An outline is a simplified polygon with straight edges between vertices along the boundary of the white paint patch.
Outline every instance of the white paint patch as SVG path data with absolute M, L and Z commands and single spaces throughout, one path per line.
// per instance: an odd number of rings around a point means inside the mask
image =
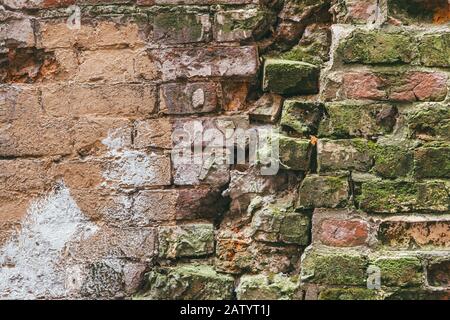
M 72 241 L 78 242 L 88 238 L 96 232 L 98 227 L 87 219 L 80 210 L 64 183 L 60 183 L 52 192 L 45 197 L 32 202 L 22 223 L 21 231 L 0 249 L 0 298 L 17 299 L 56 298 L 65 296 L 67 291 L 65 284 L 66 274 L 64 264 L 62 260 L 62 255 L 68 243 Z
M 103 172 L 103 176 L 107 182 L 126 187 L 139 187 L 153 182 L 157 176 L 155 170 L 155 164 L 158 160 L 157 154 L 151 153 L 149 154 L 145 152 L 137 150 L 130 150 L 127 146 L 127 141 L 124 137 L 121 129 L 117 129 L 113 130 L 110 130 L 107 137 L 101 142 L 108 147 L 108 155 L 114 158 L 109 162 L 107 169 Z

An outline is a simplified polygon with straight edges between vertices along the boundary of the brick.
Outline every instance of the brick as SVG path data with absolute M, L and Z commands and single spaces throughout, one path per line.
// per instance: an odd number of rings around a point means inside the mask
M 215 263 L 216 268 L 221 272 L 233 274 L 241 274 L 245 272 L 259 273 L 265 271 L 275 274 L 282 273 L 287 273 L 298 264 L 302 251 L 298 245 L 292 245 L 286 244 L 282 246 L 272 246 L 256 241 L 252 242 L 248 239 L 231 239 L 227 237 L 222 237 L 218 236 Z
M 172 144 L 172 125 L 169 119 L 151 119 L 149 120 L 144 120 L 138 121 L 134 123 L 134 146 L 137 148 L 146 148 L 150 147 L 163 148 L 171 148 Z
M 294 298 L 299 289 L 299 283 L 295 278 L 280 274 L 276 274 L 273 278 L 269 279 L 269 277 L 265 275 L 245 275 L 240 278 L 239 284 L 236 290 L 238 300 L 290 300 Z
M 377 295 L 377 291 L 371 289 L 363 288 L 328 288 L 321 291 L 318 297 L 318 300 L 378 300 L 381 298 Z
M 170 83 L 161 85 L 160 94 L 160 109 L 163 113 L 174 115 L 207 113 L 216 111 L 218 106 L 218 99 L 219 87 L 217 84 L 210 82 L 198 82 L 194 83 Z
M 0 145 L 0 156 L 6 157 L 33 156 L 68 155 L 73 151 L 71 140 L 69 133 L 71 122 L 62 122 L 54 118 L 41 116 L 34 119 L 28 118 L 23 118 L 0 129 L 0 139 L 2 143 Z
M 218 273 L 211 266 L 199 264 L 190 264 L 169 268 L 160 268 L 152 270 L 148 275 L 142 292 L 135 298 L 152 300 L 159 299 L 182 299 L 189 300 L 193 299 L 200 300 L 228 300 L 232 298 L 232 293 L 234 281 L 232 277 Z
M 450 178 L 450 144 L 432 144 L 416 149 L 414 152 L 414 173 L 417 178 Z
M 232 145 L 237 144 L 241 138 L 242 140 L 246 132 L 250 127 L 249 120 L 247 115 L 237 115 L 233 116 L 204 117 L 192 119 L 178 119 L 173 121 L 174 139 L 174 146 L 178 148 L 191 148 L 191 146 L 218 146 L 223 147 L 225 143 L 229 142 Z
M 263 95 L 255 104 L 253 108 L 249 112 L 250 119 L 253 120 L 268 123 L 275 123 L 280 115 L 282 108 L 282 97 L 278 95 L 269 93 Z
M 220 187 L 225 185 L 229 182 L 230 176 L 229 168 L 225 161 L 224 157 L 218 155 L 214 155 L 204 152 L 205 153 L 191 154 L 190 156 L 183 155 L 183 157 L 172 157 L 174 184 L 177 185 L 199 185 L 203 184 L 216 187 Z
M 409 257 L 383 257 L 376 259 L 372 264 L 380 268 L 381 282 L 381 286 L 404 287 L 414 287 L 422 285 L 424 276 L 423 273 L 423 269 L 421 261 L 415 257 Z
M 387 3 L 389 16 L 391 16 L 398 22 L 406 25 L 418 23 L 429 23 L 444 24 L 449 21 L 448 13 L 449 11 L 449 6 L 448 1 L 444 0 L 423 1 L 423 0 L 412 3 L 407 1 L 389 0 Z
M 413 182 L 406 180 L 402 180 L 390 181 L 386 180 L 380 181 L 371 181 L 363 182 L 361 186 L 361 194 L 357 195 L 356 199 L 361 209 L 366 211 L 379 213 L 413 212 L 417 211 L 432 212 L 445 212 L 449 210 L 448 190 L 444 183 L 437 181 Z
M 222 83 L 222 107 L 224 111 L 233 112 L 244 110 L 247 108 L 247 98 L 250 92 L 250 84 L 246 81 L 226 81 Z
M 391 145 L 383 145 L 379 144 L 373 151 L 375 164 L 374 162 L 373 172 L 383 177 L 388 178 L 405 177 L 409 175 L 413 170 L 414 162 L 414 156 L 412 151 L 407 148 L 403 146 Z
M 77 117 L 89 115 L 98 116 L 109 116 L 118 117 L 122 116 L 135 117 L 145 117 L 156 112 L 156 90 L 154 86 L 150 85 L 132 84 L 110 85 L 81 85 L 74 84 L 70 85 L 50 85 L 41 87 L 42 97 L 42 104 L 47 114 L 57 117 Z
M 284 209 L 274 205 L 263 209 L 254 214 L 251 225 L 253 232 L 253 236 L 257 241 L 273 242 L 293 243 L 306 246 L 309 241 L 309 235 L 310 219 L 307 215 Z
M 450 245 L 450 239 L 449 235 L 450 227 L 449 221 L 445 220 L 423 219 L 407 219 L 406 216 L 403 220 L 399 218 L 382 222 L 379 227 L 378 232 L 378 240 L 384 245 L 396 248 L 397 249 L 410 249 L 408 250 L 433 248 L 438 249 L 447 249 Z
M 291 170 L 295 170 L 310 171 L 310 162 L 312 151 L 312 145 L 309 140 L 293 138 L 282 135 L 278 135 L 279 142 L 279 146 L 280 164 L 284 167 Z
M 353 137 L 372 137 L 381 136 L 392 131 L 396 121 L 397 112 L 396 108 L 386 104 L 377 104 L 363 105 L 344 103 L 330 103 L 325 105 L 325 118 L 319 123 L 318 133 L 318 137 L 346 138 Z
M 298 44 L 288 51 L 283 53 L 280 57 L 284 59 L 297 61 L 301 61 L 320 66 L 330 59 L 331 33 L 328 26 L 320 24 L 312 24 L 307 26 Z
M 81 53 L 79 61 L 80 61 L 79 69 L 74 79 L 81 82 L 101 81 L 106 82 L 132 82 L 142 78 L 149 80 L 155 79 L 156 73 L 155 65 L 145 52 L 133 51 L 127 49 L 122 50 L 108 50 L 86 51 Z
M 98 262 L 106 258 L 124 259 L 144 262 L 154 256 L 156 248 L 156 231 L 152 228 L 120 228 L 103 226 L 100 230 L 97 230 L 90 238 L 75 242 L 71 248 L 73 253 L 76 258 L 85 263 L 91 263 Z
M 420 105 L 406 114 L 406 121 L 409 128 L 415 137 L 424 140 L 450 140 L 450 106 L 439 104 L 434 105 Z
M 103 175 L 107 184 L 116 187 L 134 188 L 156 186 L 165 186 L 171 184 L 170 160 L 170 156 L 166 155 L 157 154 L 153 152 L 149 152 L 129 150 L 126 150 L 121 153 L 119 153 L 115 160 L 106 163 Z
M 335 22 L 342 23 L 364 24 L 369 23 L 375 23 L 377 16 L 377 8 L 378 10 L 377 0 L 345 0 L 341 2 L 339 1 L 333 0 L 332 5 L 333 15 Z
M 447 96 L 447 89 L 446 84 L 448 77 L 446 74 L 438 72 L 409 71 L 405 72 L 380 73 L 362 72 L 351 72 L 347 73 L 342 76 L 342 86 L 336 94 L 339 99 L 354 99 L 384 101 L 406 102 L 423 101 L 441 101 Z M 334 100 L 334 94 L 330 94 Z M 331 90 L 330 86 L 327 90 Z
M 182 78 L 205 77 L 253 77 L 256 73 L 258 65 L 256 48 L 250 46 L 245 46 L 241 47 L 210 47 L 188 48 L 175 48 L 152 51 L 152 54 L 159 64 L 159 71 L 161 72 L 163 81 L 169 81 Z
M 323 209 L 315 209 L 313 216 L 313 241 L 329 246 L 336 247 L 348 247 L 361 246 L 367 244 L 370 228 L 369 224 L 359 216 L 350 214 L 346 211 Z
M 58 22 L 46 20 L 39 20 L 38 47 L 48 49 L 77 47 L 90 50 L 108 47 L 134 47 L 144 45 L 144 41 L 139 34 L 140 29 L 138 25 L 134 23 L 120 24 L 109 21 L 101 21 L 95 24 L 82 23 L 79 29 L 69 29 L 66 22 Z
M 0 46 L 11 47 L 11 48 L 20 47 L 33 47 L 35 44 L 34 32 L 31 19 L 24 18 L 22 19 L 14 19 L 8 20 L 0 25 Z
M 208 219 L 215 218 L 228 209 L 228 201 L 222 195 L 220 191 L 213 188 L 201 188 L 195 189 L 190 188 L 179 190 L 176 205 L 176 220 L 185 220 Z
M 47 165 L 45 161 L 39 160 L 16 159 L 12 160 L 0 160 L 0 188 L 6 195 L 8 191 L 13 192 L 39 193 L 45 190 L 49 186 L 50 180 L 47 175 Z
M 104 118 L 84 117 L 77 119 L 74 123 L 69 132 L 71 137 L 73 148 L 78 154 L 83 156 L 90 155 L 97 155 L 102 154 L 113 149 L 118 149 L 131 146 L 131 137 L 132 129 L 131 122 L 126 119 L 116 118 Z
M 323 104 L 319 103 L 298 101 L 299 100 L 290 100 L 292 99 L 284 101 L 283 108 L 280 123 L 283 127 L 288 128 L 302 135 L 316 134 L 322 114 L 323 110 Z
M 214 229 L 212 224 L 191 224 L 187 225 L 159 227 L 159 256 L 161 257 L 173 259 L 183 257 L 199 257 L 214 253 Z
M 319 88 L 318 82 L 319 74 L 319 69 L 314 65 L 308 63 L 276 59 L 266 59 L 264 66 L 264 72 L 263 87 L 264 91 L 269 91 L 275 93 L 284 95 L 307 94 L 317 93 Z
M 427 276 L 428 282 L 431 286 L 440 287 L 450 287 L 450 260 L 444 258 L 440 259 L 436 259 L 429 264 L 427 268 Z
M 153 40 L 167 44 L 202 42 L 208 40 L 210 30 L 211 26 L 209 14 L 187 9 L 184 7 L 174 7 L 166 10 L 160 10 L 153 16 L 151 18 L 153 25 Z
M 356 30 L 350 34 L 348 38 L 344 39 L 340 44 L 338 48 L 339 56 L 342 56 L 343 62 L 348 63 L 379 64 L 408 63 L 412 62 L 414 55 L 414 42 L 413 37 L 406 33 L 398 32 L 368 31 Z
M 228 42 L 246 40 L 255 37 L 257 38 L 266 33 L 275 20 L 275 16 L 272 12 L 255 8 L 245 8 L 247 9 L 219 11 L 214 15 L 214 38 L 220 42 Z
M 362 286 L 366 284 L 366 270 L 368 266 L 368 261 L 366 257 L 356 252 L 348 251 L 331 252 L 323 251 L 310 251 L 303 257 L 302 261 L 301 280 L 307 282 L 311 282 L 319 284 L 338 285 L 358 285 Z
M 307 175 L 303 181 L 299 189 L 299 197 L 297 207 L 302 209 L 321 208 L 319 207 L 330 208 L 334 208 L 346 206 L 348 202 L 349 185 L 346 177 L 323 176 L 315 175 Z
M 422 64 L 429 67 L 450 67 L 450 33 L 443 33 L 439 34 L 427 35 L 422 38 L 419 43 L 420 59 Z
M 326 172 L 338 170 L 354 170 L 364 172 L 369 171 L 373 164 L 373 158 L 371 150 L 373 147 L 373 142 L 362 139 L 342 140 L 337 140 L 319 139 L 317 144 L 318 162 L 318 168 L 319 172 Z

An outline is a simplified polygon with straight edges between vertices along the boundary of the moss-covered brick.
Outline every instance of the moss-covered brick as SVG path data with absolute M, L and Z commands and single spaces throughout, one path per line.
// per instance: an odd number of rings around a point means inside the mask
M 434 291 L 423 289 L 402 289 L 393 292 L 386 296 L 386 300 L 450 300 L 450 294 L 448 290 Z
M 450 105 L 438 104 L 431 104 L 427 105 L 421 105 L 407 113 L 406 120 L 409 128 L 415 137 L 425 140 L 450 140 Z
M 414 153 L 414 173 L 417 178 L 450 178 L 450 144 L 446 143 L 436 143 L 427 145 L 423 147 L 417 148 Z
M 438 34 L 427 35 L 422 38 L 419 44 L 420 59 L 422 64 L 429 67 L 450 67 L 450 33 L 444 33 Z
M 245 275 L 241 277 L 238 287 L 236 288 L 237 298 L 240 300 L 292 300 L 299 290 L 299 283 L 298 278 L 289 276 L 282 274 L 268 275 L 261 274 L 257 275 Z
M 388 287 L 408 287 L 421 286 L 424 280 L 423 269 L 420 259 L 414 257 L 382 257 L 373 262 L 374 265 L 380 268 L 381 281 L 381 285 Z
M 277 59 L 266 59 L 264 66 L 264 71 L 263 90 L 285 95 L 306 94 L 317 93 L 319 88 L 318 82 L 319 76 L 319 68 L 316 66 L 308 63 Z
M 304 178 L 299 189 L 299 194 L 297 206 L 300 209 L 307 209 L 324 207 L 325 208 L 331 208 L 344 207 L 348 204 L 349 192 L 349 187 L 348 178 L 345 176 L 329 176 L 309 175 Z
M 318 172 L 326 172 L 340 170 L 354 170 L 362 172 L 366 172 L 369 171 L 373 164 L 373 153 L 372 151 L 375 146 L 373 142 L 363 139 L 339 140 L 319 139 L 317 146 L 318 158 Z
M 247 8 L 243 9 L 218 11 L 215 15 L 215 29 L 214 31 L 216 40 L 221 42 L 232 41 L 236 41 L 248 39 L 252 37 L 258 39 L 267 32 L 269 28 L 276 20 L 276 15 L 271 11 L 258 8 Z
M 210 26 L 209 17 L 207 13 L 198 12 L 194 10 L 189 10 L 183 7 L 173 7 L 171 9 L 153 13 L 151 19 L 153 22 L 153 34 L 154 40 L 166 43 L 183 43 L 198 42 L 206 40 L 207 38 Z
M 173 299 L 180 300 L 227 300 L 232 298 L 234 279 L 230 276 L 217 273 L 212 266 L 199 264 L 193 264 L 189 265 L 182 265 L 170 268 L 157 268 L 146 275 L 146 280 L 145 285 L 141 292 L 134 299 L 163 300 Z
M 275 205 L 270 205 L 260 210 L 254 214 L 251 225 L 253 232 L 253 236 L 256 240 L 268 242 L 277 242 L 292 243 L 306 246 L 309 242 L 309 232 L 311 223 L 309 215 L 297 212 L 290 208 L 280 208 Z
M 310 168 L 310 159 L 312 150 L 312 146 L 309 140 L 294 138 L 283 135 L 279 135 L 279 149 L 280 161 L 282 166 L 288 169 L 295 170 L 308 171 Z
M 319 103 L 298 101 L 299 100 L 286 100 L 283 105 L 283 108 L 280 123 L 282 126 L 303 135 L 309 136 L 311 134 L 315 135 L 316 134 L 323 111 L 323 104 Z
M 321 291 L 318 298 L 320 300 L 377 300 L 381 298 L 378 294 L 378 291 L 365 288 L 328 288 Z
M 368 261 L 366 257 L 356 252 L 343 252 L 311 251 L 306 253 L 306 254 L 302 261 L 301 277 L 302 281 L 318 284 L 335 285 L 350 285 L 361 286 L 366 284 Z
M 331 43 L 331 36 L 330 31 L 327 26 L 323 26 L 314 24 L 307 27 L 298 45 L 294 46 L 292 49 L 280 55 L 282 59 L 307 62 L 316 65 L 322 65 L 324 62 L 329 60 L 329 51 Z
M 394 63 L 410 63 L 414 57 L 414 38 L 406 33 L 400 32 L 395 33 L 379 31 L 380 30 L 371 31 L 355 30 L 350 36 L 342 41 L 338 47 L 338 51 L 344 62 L 349 63 L 379 64 Z
M 159 256 L 167 258 L 191 257 L 207 255 L 213 252 L 214 248 L 214 229 L 212 224 L 190 224 L 187 225 L 160 227 L 159 236 Z
M 403 177 L 408 176 L 412 172 L 413 168 L 413 152 L 407 148 L 403 146 L 391 145 L 377 145 L 373 152 L 375 163 L 373 169 L 374 173 L 382 177 L 386 178 L 390 178 Z
M 325 115 L 319 126 L 318 133 L 318 137 L 346 138 L 355 137 L 375 137 L 391 132 L 396 122 L 397 111 L 396 108 L 386 104 L 380 104 L 362 105 L 343 103 L 330 103 L 325 105 Z
M 361 186 L 361 194 L 357 195 L 356 199 L 361 209 L 369 212 L 382 213 L 412 212 L 416 211 L 435 212 L 444 212 L 450 210 L 448 192 L 447 187 L 444 182 L 438 181 L 433 181 L 415 182 L 407 180 L 375 180 L 363 182 Z

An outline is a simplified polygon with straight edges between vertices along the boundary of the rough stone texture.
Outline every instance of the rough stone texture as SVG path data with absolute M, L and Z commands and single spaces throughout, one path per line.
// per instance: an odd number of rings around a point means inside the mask
M 136 296 L 137 299 L 155 299 L 168 300 L 172 299 L 195 300 L 207 299 L 212 300 L 228 300 L 232 298 L 233 278 L 227 275 L 217 273 L 211 266 L 205 265 L 182 265 L 172 268 L 161 268 L 150 272 L 147 276 L 147 282 L 143 292 Z
M 298 279 L 292 279 L 282 274 L 277 274 L 273 276 L 257 275 L 248 275 L 241 277 L 239 285 L 236 289 L 238 300 L 289 300 L 295 298 L 296 291 L 299 291 L 299 286 Z
M 450 200 L 449 7 L 448 0 L 131 0 L 3 0 L 0 9 L 0 299 L 9 299 L 309 299 L 449 299 Z M 74 3 L 81 8 L 81 22 L 71 19 L 66 9 Z M 381 271 L 379 290 L 367 289 L 376 279 L 378 267 Z M 272 151 L 269 143 L 280 147 Z

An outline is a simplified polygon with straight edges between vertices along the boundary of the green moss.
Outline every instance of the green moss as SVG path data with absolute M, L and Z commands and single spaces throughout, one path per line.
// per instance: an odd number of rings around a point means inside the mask
M 323 110 L 323 104 L 319 103 L 306 102 L 294 100 L 286 100 L 283 105 L 283 108 L 280 123 L 283 127 L 288 128 L 295 131 L 299 134 L 308 136 L 312 134 L 316 134 L 318 126 L 322 116 Z
M 418 211 L 431 212 L 429 211 L 446 212 L 450 207 L 448 193 L 445 183 L 438 181 L 415 182 L 404 180 L 388 180 L 380 181 L 376 180 L 363 182 L 361 188 L 361 194 L 357 195 L 356 199 L 359 204 L 359 208 L 368 212 L 383 213 L 411 212 Z
M 134 299 L 149 299 L 154 300 L 177 299 L 188 300 L 197 299 L 201 300 L 218 299 L 231 299 L 234 281 L 231 276 L 220 274 L 215 271 L 212 266 L 199 264 L 192 264 L 190 265 L 183 265 L 171 268 L 159 268 L 151 271 L 147 276 L 147 280 L 143 289 Z
M 439 144 L 437 145 L 427 145 L 424 147 L 419 148 L 415 150 L 415 177 L 420 178 L 450 178 L 450 144 Z
M 380 268 L 381 272 L 381 284 L 384 286 L 405 287 L 418 286 L 423 283 L 423 270 L 421 263 L 419 259 L 414 257 L 391 257 L 387 258 L 379 258 L 373 263 Z
M 308 175 L 303 181 L 299 189 L 299 197 L 297 207 L 300 209 L 308 209 L 324 207 L 325 208 L 330 208 L 345 207 L 348 203 L 348 198 L 349 186 L 347 177 L 343 177 Z
M 378 145 L 374 151 L 374 155 L 375 163 L 373 170 L 375 173 L 383 177 L 388 178 L 404 177 L 409 175 L 412 171 L 413 167 L 413 154 L 407 148 L 391 145 L 384 146 Z
M 246 275 L 241 277 L 239 285 L 236 290 L 238 300 L 288 300 L 293 299 L 299 288 L 299 284 L 295 277 L 291 277 L 281 274 L 273 274 L 265 275 L 259 274 L 261 275 Z
M 253 236 L 257 241 L 292 243 L 305 246 L 309 244 L 309 233 L 311 221 L 309 216 L 305 214 L 293 211 L 293 208 L 279 208 L 277 203 L 260 210 L 254 214 L 251 226 L 253 230 Z
M 329 252 L 309 252 L 306 257 L 302 262 L 301 278 L 305 281 L 317 284 L 338 285 L 366 285 L 366 270 L 368 265 L 368 261 L 366 257 L 358 254 Z
M 444 33 L 442 34 L 436 34 L 424 36 L 421 40 L 419 44 L 420 57 L 421 61 L 425 66 L 434 67 L 450 67 L 450 33 Z
M 410 63 L 414 57 L 414 50 L 412 45 L 414 41 L 412 37 L 405 33 L 389 33 L 381 31 L 365 31 L 357 30 L 352 33 L 349 38 L 345 39 L 338 48 L 338 51 L 341 55 L 344 62 L 349 63 L 381 64 L 388 63 Z
M 380 299 L 377 291 L 364 288 L 329 288 L 321 291 L 319 295 L 319 300 L 376 300 Z
M 275 93 L 288 95 L 301 94 L 312 94 L 318 92 L 318 88 L 319 68 L 316 66 L 308 63 L 277 59 L 266 59 L 264 66 L 264 76 L 263 87 L 265 91 L 270 91 Z
M 309 140 L 300 139 L 288 137 L 280 134 L 279 139 L 279 147 L 280 161 L 282 166 L 289 169 L 293 170 L 297 170 L 308 171 L 310 168 L 310 159 L 311 155 L 312 147 Z
M 428 139 L 433 138 L 433 139 L 450 140 L 450 106 L 446 105 L 438 104 L 436 105 L 427 105 L 421 106 L 407 113 L 406 121 L 409 127 L 415 137 Z
M 325 105 L 325 115 L 319 126 L 318 133 L 318 137 L 346 138 L 357 137 L 373 137 L 380 136 L 384 134 L 392 132 L 393 127 L 395 124 L 395 119 L 396 109 L 389 105 L 385 104 L 377 104 L 365 105 L 342 103 L 329 103 Z M 383 121 L 379 121 L 378 116 L 380 113 L 389 114 Z

